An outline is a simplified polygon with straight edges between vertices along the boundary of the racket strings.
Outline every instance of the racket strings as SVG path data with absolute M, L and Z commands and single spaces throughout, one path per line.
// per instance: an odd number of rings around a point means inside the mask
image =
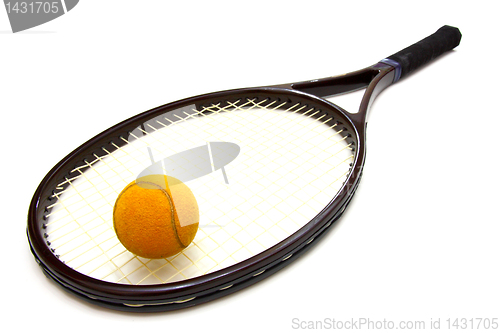
M 304 104 L 265 99 L 247 99 L 228 101 L 180 112 L 171 117 L 163 117 L 144 124 L 126 138 L 120 138 L 126 145 L 111 143 L 116 150 L 102 148 L 103 152 L 94 155 L 95 159 L 72 170 L 72 178 L 67 178 L 56 187 L 53 197 L 56 201 L 48 207 L 46 233 L 54 252 L 73 269 L 99 279 L 119 283 L 138 284 L 163 283 L 191 278 L 232 265 L 259 253 L 289 236 L 313 218 L 335 195 L 349 172 L 353 156 L 351 145 L 346 141 L 347 135 L 329 115 Z M 116 198 L 123 188 L 143 169 L 152 163 L 147 147 L 157 158 L 213 140 L 238 143 L 242 149 L 241 156 L 228 166 L 230 185 L 225 185 L 219 176 L 214 173 L 188 183 L 200 204 L 200 228 L 194 242 L 178 255 L 167 259 L 151 260 L 137 257 L 125 250 L 114 234 L 112 212 Z M 305 200 L 304 192 L 312 192 L 315 200 Z M 325 172 L 331 175 L 326 178 L 320 175 Z

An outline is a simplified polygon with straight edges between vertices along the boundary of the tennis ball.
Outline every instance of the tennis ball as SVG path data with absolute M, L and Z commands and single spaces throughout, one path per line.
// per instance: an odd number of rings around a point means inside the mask
M 184 183 L 175 178 L 163 175 L 149 175 L 133 181 L 124 188 L 116 200 L 113 212 L 113 219 L 114 227 L 117 237 L 127 250 L 138 256 L 151 259 L 165 258 L 177 254 L 189 245 L 193 240 L 197 232 L 199 224 L 199 208 L 193 193 Z

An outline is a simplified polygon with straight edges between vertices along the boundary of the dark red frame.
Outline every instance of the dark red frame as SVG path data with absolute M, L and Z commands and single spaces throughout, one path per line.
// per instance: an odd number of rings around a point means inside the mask
M 229 294 L 265 278 L 291 262 L 317 242 L 333 222 L 338 219 L 351 199 L 359 181 L 365 156 L 365 123 L 366 113 L 373 98 L 384 88 L 393 82 L 394 74 L 394 67 L 380 63 L 373 66 L 346 75 L 307 82 L 303 82 L 270 87 L 238 89 L 193 97 L 159 107 L 143 113 L 118 124 L 98 135 L 76 149 L 55 166 L 42 181 L 35 193 L 28 214 L 28 237 L 33 254 L 46 275 L 70 292 L 92 303 L 119 310 L 146 312 L 171 310 L 196 305 Z M 100 155 L 102 145 L 109 151 L 116 149 L 109 143 L 116 137 L 123 136 L 147 120 L 161 114 L 167 114 L 185 106 L 195 104 L 198 108 L 225 100 L 235 100 L 241 98 L 265 98 L 278 99 L 292 103 L 301 102 L 317 108 L 331 115 L 344 126 L 352 139 L 356 153 L 349 177 L 338 194 L 324 210 L 297 232 L 273 247 L 249 259 L 224 269 L 202 276 L 178 282 L 154 285 L 124 285 L 100 281 L 81 274 L 67 266 L 54 255 L 44 233 L 44 217 L 47 212 L 47 206 L 53 203 L 50 197 L 55 186 L 67 177 L 71 178 L 70 170 L 94 159 L 94 154 Z M 333 104 L 316 96 L 334 95 L 359 89 L 367 87 L 358 113 L 350 114 Z

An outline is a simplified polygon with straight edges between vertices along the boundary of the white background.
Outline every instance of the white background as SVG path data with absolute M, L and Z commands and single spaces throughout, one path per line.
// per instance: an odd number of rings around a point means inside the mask
M 319 321 L 328 318 L 346 321 L 353 319 L 423 321 L 430 332 L 430 319 L 441 319 L 441 331 L 445 331 L 447 318 L 500 318 L 500 249 L 499 186 L 498 165 L 500 108 L 498 102 L 498 8 L 496 1 L 341 1 L 209 1 L 187 2 L 105 0 L 83 0 L 69 13 L 53 21 L 21 33 L 12 34 L 5 10 L 0 9 L 0 103 L 3 136 L 1 169 L 4 254 L 1 269 L 2 301 L 2 326 L 54 332 L 157 332 L 226 332 L 293 331 L 292 319 Z M 159 314 L 135 314 L 115 312 L 87 304 L 67 294 L 43 275 L 30 253 L 25 233 L 28 204 L 41 179 L 61 158 L 89 138 L 120 121 L 151 108 L 192 95 L 232 88 L 283 83 L 324 77 L 363 68 L 431 34 L 445 24 L 459 27 L 463 35 L 461 46 L 383 92 L 373 106 L 369 121 L 367 162 L 362 182 L 348 212 L 316 247 L 277 274 L 236 294 L 191 309 Z M 352 110 L 356 100 L 338 104 Z

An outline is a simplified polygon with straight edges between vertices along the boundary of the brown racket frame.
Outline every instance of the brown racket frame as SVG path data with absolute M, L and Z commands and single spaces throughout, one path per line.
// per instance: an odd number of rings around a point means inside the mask
M 266 278 L 292 262 L 316 243 L 342 214 L 349 203 L 359 183 L 365 158 L 366 116 L 372 102 L 381 91 L 405 75 L 441 54 L 459 45 L 461 35 L 458 29 L 445 26 L 434 34 L 415 44 L 374 65 L 348 74 L 316 80 L 267 87 L 238 89 L 197 96 L 161 106 L 119 123 L 91 139 L 76 149 L 54 166 L 41 182 L 34 195 L 29 208 L 27 232 L 32 253 L 45 274 L 70 293 L 91 303 L 117 310 L 140 312 L 153 312 L 179 309 L 203 303 L 232 293 Z M 111 152 L 117 148 L 109 142 L 126 135 L 147 120 L 162 114 L 168 117 L 174 117 L 177 109 L 195 104 L 198 110 L 208 105 L 247 98 L 259 100 L 270 99 L 290 103 L 303 103 L 321 110 L 317 117 L 327 114 L 344 128 L 355 151 L 354 159 L 347 179 L 338 193 L 322 211 L 302 228 L 284 240 L 263 252 L 235 265 L 195 278 L 165 284 L 145 285 L 125 285 L 101 281 L 82 274 L 65 265 L 53 252 L 45 233 L 47 208 L 54 203 L 53 190 L 62 180 L 73 177 L 72 170 L 103 155 L 102 146 Z M 366 88 L 358 113 L 350 113 L 322 98 L 357 90 Z

